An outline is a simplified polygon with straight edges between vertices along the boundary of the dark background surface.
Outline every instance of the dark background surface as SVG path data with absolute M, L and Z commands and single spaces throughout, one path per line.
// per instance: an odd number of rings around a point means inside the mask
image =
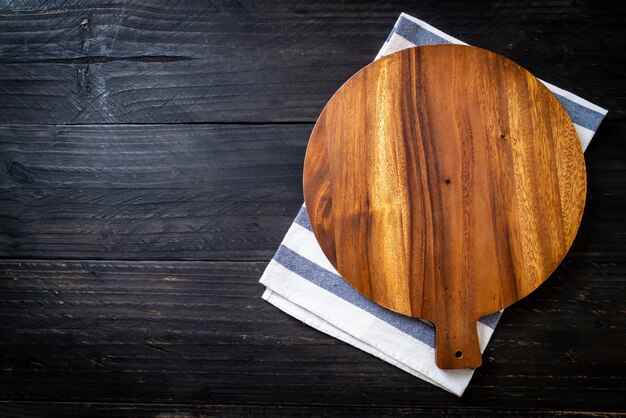
M 9 1 L 0 5 L 0 375 L 0 416 L 8 416 L 269 414 L 360 415 L 453 413 L 479 415 L 625 412 L 626 246 L 626 65 L 626 8 L 622 2 L 436 2 L 260 2 L 216 1 L 47 2 Z M 301 204 L 301 171 L 307 138 L 324 103 L 349 76 L 372 60 L 403 10 L 467 42 L 507 55 L 540 77 L 610 110 L 586 154 L 589 196 L 579 236 L 563 264 L 540 289 L 506 312 L 464 397 L 460 399 L 300 323 L 263 301 L 259 278 Z

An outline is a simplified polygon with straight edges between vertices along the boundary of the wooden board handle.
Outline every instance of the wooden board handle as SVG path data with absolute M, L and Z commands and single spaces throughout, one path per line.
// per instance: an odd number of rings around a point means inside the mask
M 454 316 L 450 315 L 445 317 L 437 323 L 435 323 L 436 363 L 439 368 L 444 369 L 477 368 L 482 364 L 481 353 L 478 338 L 476 320 L 469 320 L 461 315 L 457 316 L 458 321 L 454 320 Z

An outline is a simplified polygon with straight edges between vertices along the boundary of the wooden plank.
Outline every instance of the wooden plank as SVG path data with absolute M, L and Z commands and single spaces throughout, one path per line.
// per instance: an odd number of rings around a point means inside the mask
M 241 125 L 61 126 L 0 126 L 0 226 L 0 257 L 33 258 L 243 260 L 268 260 L 273 254 L 302 203 L 301 173 L 306 144 L 313 125 Z M 589 184 L 588 199 L 579 235 L 570 253 L 570 257 L 600 260 L 623 260 L 626 253 L 626 225 L 622 222 L 626 196 L 623 191 L 626 186 L 626 152 L 621 144 L 624 130 L 620 125 L 608 124 L 605 133 L 592 144 L 586 155 Z
M 0 173 L 0 256 L 37 258 L 198 259 L 247 259 L 268 260 L 274 252 L 302 203 L 301 178 L 303 156 L 311 125 L 216 126 L 192 125 L 37 127 L 0 127 L 0 163 L 4 168 Z
M 236 404 L 297 405 L 312 402 L 322 406 L 360 405 L 365 402 L 372 407 L 436 408 L 518 408 L 551 410 L 624 411 L 626 364 L 623 353 L 625 263 L 566 262 L 543 287 L 505 313 L 471 385 L 462 400 L 339 341 L 311 329 L 261 300 L 262 287 L 257 281 L 266 263 L 252 262 L 138 262 L 2 260 L 0 266 L 0 356 L 2 360 L 0 398 L 4 401 L 41 401 L 185 403 L 220 405 Z M 0 409 L 16 413 L 11 404 L 2 403 Z
M 624 64 L 625 37 L 604 35 L 623 31 L 624 9 L 619 2 L 604 3 L 602 8 L 560 0 L 530 7 L 513 2 L 476 5 L 470 8 L 458 0 L 444 4 L 401 1 L 390 3 L 351 2 L 349 6 L 335 2 L 320 1 L 277 4 L 270 2 L 178 2 L 175 6 L 143 1 L 87 3 L 75 6 L 59 1 L 42 4 L 28 1 L 4 3 L 0 19 L 0 123 L 121 123 L 314 121 L 329 97 L 349 76 L 373 59 L 401 11 L 411 13 L 463 40 L 503 54 L 519 62 L 540 77 L 575 92 L 610 109 L 624 109 L 624 101 L 614 69 Z
M 397 407 L 354 405 L 230 405 L 197 404 L 100 403 L 92 402 L 0 402 L 0 412 L 7 418 L 21 418 L 25 416 L 41 416 L 66 418 L 101 417 L 113 418 L 130 416 L 139 418 L 168 417 L 193 417 L 216 416 L 250 417 L 267 416 L 277 417 L 326 416 L 366 417 L 399 416 L 439 417 L 444 416 L 473 416 L 506 417 L 516 416 L 533 417 L 570 416 L 593 417 L 612 417 L 620 415 L 611 412 L 583 411 L 564 408 L 558 409 L 529 408 L 525 407 L 513 408 L 501 408 L 496 405 L 483 408 L 468 407 L 461 405 L 450 407 L 421 407 L 417 406 Z

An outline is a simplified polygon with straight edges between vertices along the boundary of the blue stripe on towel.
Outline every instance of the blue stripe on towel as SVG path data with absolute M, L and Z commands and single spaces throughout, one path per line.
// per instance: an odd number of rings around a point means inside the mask
M 437 44 L 449 44 L 449 41 L 431 32 L 412 21 L 404 17 L 400 17 L 398 24 L 393 28 L 396 33 L 417 46 Z
M 434 327 L 420 320 L 392 312 L 372 302 L 353 288 L 341 277 L 324 269 L 281 244 L 274 258 L 275 261 L 307 280 L 356 306 L 380 319 L 404 333 L 434 348 Z
M 415 45 L 419 46 L 437 44 L 449 44 L 450 42 L 420 26 L 420 25 L 402 16 L 393 31 Z M 595 132 L 599 126 L 604 116 L 600 113 L 593 110 L 555 93 L 553 93 L 562 104 L 569 115 L 573 122 Z
M 496 326 L 502 314 L 502 312 L 496 312 L 492 314 L 491 314 L 481 317 L 479 321 L 485 325 L 493 329 L 495 329 Z
M 573 122 L 590 130 L 596 132 L 604 117 L 602 114 L 584 106 L 553 92 L 556 97 L 561 103 L 569 115 Z
M 294 223 L 296 223 L 304 228 L 310 230 L 308 231 L 312 231 L 312 230 L 306 209 L 307 208 L 303 205 L 294 220 Z

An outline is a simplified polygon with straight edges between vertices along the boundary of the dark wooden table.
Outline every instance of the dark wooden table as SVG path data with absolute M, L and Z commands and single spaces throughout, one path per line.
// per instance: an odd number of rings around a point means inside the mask
M 170 1 L 76 2 L 15 0 L 0 4 L 0 319 L 0 416 L 143 416 L 241 414 L 315 415 L 454 414 L 481 415 L 626 412 L 626 383 L 626 77 L 626 8 L 620 0 L 600 3 L 557 0 L 546 2 L 370 2 Z M 303 324 L 262 301 L 259 278 L 302 202 L 301 171 L 306 143 L 316 117 L 329 97 L 350 75 L 373 59 L 400 12 L 404 10 L 470 43 L 507 55 L 540 77 L 611 110 L 587 151 L 588 199 L 580 234 L 563 264 L 541 289 L 506 312 L 465 395 L 462 400 Z

